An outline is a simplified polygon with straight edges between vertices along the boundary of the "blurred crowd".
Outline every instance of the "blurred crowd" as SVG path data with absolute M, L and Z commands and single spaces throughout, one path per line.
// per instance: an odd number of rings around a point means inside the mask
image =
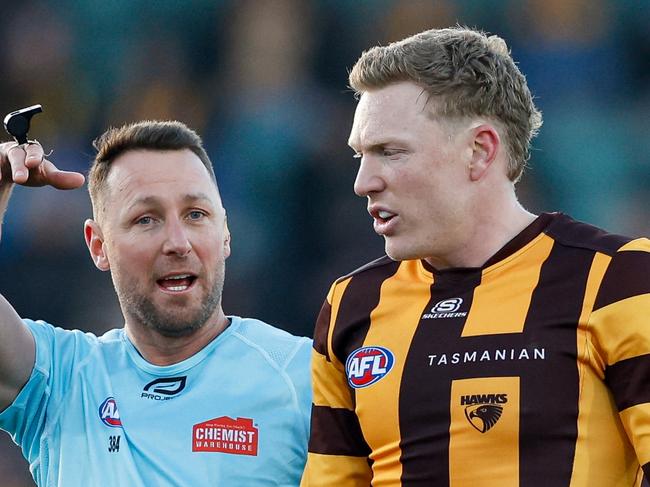
M 31 134 L 54 152 L 51 158 L 61 167 L 86 172 L 93 155 L 92 140 L 109 126 L 144 119 L 180 119 L 201 133 L 215 167 L 233 239 L 233 254 L 228 261 L 224 303 L 226 313 L 258 317 L 297 334 L 309 335 L 330 281 L 383 253 L 383 242 L 374 234 L 363 202 L 351 192 L 357 165 L 346 143 L 356 101 L 347 86 L 347 73 L 363 49 L 400 39 L 423 29 L 459 24 L 478 27 L 506 38 L 544 114 L 544 126 L 535 142 L 529 169 L 518 187 L 523 205 L 535 212 L 560 210 L 613 231 L 633 235 L 650 234 L 650 139 L 645 134 L 650 106 L 650 0 L 156 0 L 61 0 L 57 1 L 5 0 L 0 28 L 0 114 L 40 102 L 45 110 L 33 120 Z M 94 269 L 82 238 L 82 221 L 92 215 L 85 191 L 63 192 L 17 188 L 4 224 L 0 249 L 0 292 L 14 304 L 21 316 L 44 319 L 58 325 L 99 333 L 122 324 L 109 276 Z M 33 485 L 7 435 L 0 435 L 0 486 Z

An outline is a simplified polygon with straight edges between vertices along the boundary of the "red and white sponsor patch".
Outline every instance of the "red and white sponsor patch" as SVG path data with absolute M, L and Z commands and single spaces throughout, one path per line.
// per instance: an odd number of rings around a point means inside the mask
M 217 418 L 193 425 L 192 446 L 192 452 L 217 452 L 233 454 L 257 456 L 258 448 L 258 430 L 254 425 L 252 419 L 242 418 L 233 419 L 227 416 Z

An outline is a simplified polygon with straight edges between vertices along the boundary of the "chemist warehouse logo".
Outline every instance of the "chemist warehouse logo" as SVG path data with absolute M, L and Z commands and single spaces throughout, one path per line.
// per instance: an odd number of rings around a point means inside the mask
M 450 299 L 442 300 L 435 304 L 428 313 L 423 314 L 422 319 L 431 319 L 454 318 L 462 318 L 467 316 L 467 312 L 464 311 L 460 312 L 458 311 L 463 303 L 463 298 L 452 298 Z
M 349 385 L 355 389 L 367 387 L 377 382 L 387 375 L 393 367 L 394 361 L 394 357 L 391 351 L 383 347 L 373 346 L 359 348 L 351 353 L 346 360 L 346 372 Z
M 223 416 L 193 425 L 192 446 L 192 452 L 216 452 L 241 455 L 257 456 L 258 452 L 258 428 L 255 427 L 252 419 L 238 417 L 236 420 L 227 416 Z
M 461 396 L 461 406 L 465 406 L 465 416 L 471 426 L 481 433 L 485 433 L 491 429 L 499 420 L 502 414 L 504 406 L 508 401 L 507 394 L 478 394 L 476 395 L 465 395 Z

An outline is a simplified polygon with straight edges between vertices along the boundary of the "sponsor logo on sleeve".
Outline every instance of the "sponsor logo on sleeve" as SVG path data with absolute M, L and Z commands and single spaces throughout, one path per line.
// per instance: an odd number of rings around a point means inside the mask
M 351 353 L 346 360 L 346 372 L 349 385 L 355 389 L 367 387 L 377 382 L 387 375 L 393 367 L 394 361 L 394 357 L 392 352 L 386 348 L 377 346 L 368 346 L 359 348 Z
M 122 427 L 122 425 L 116 401 L 113 397 L 107 397 L 102 403 L 99 408 L 99 416 L 102 422 L 108 426 L 113 427 Z
M 257 456 L 258 452 L 258 428 L 256 428 L 252 419 L 238 417 L 236 420 L 227 416 L 223 416 L 193 425 L 192 452 L 215 452 L 231 454 Z

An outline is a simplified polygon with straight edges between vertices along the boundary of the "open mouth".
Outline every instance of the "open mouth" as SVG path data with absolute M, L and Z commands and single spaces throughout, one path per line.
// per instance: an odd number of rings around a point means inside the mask
M 379 225 L 381 226 L 385 225 L 398 215 L 386 210 L 382 209 L 370 208 L 369 212 L 375 222 L 375 225 Z
M 398 214 L 387 210 L 374 207 L 370 207 L 369 212 L 373 219 L 373 228 L 377 234 L 387 236 L 395 231 L 395 227 L 398 221 Z
M 167 276 L 156 281 L 159 287 L 166 291 L 171 292 L 181 292 L 185 291 L 191 287 L 197 278 L 195 275 L 189 274 L 179 274 L 177 275 L 173 275 Z
M 375 217 L 378 221 L 378 222 L 383 224 L 386 223 L 396 216 L 396 215 L 387 211 L 385 211 L 381 210 L 376 213 Z

